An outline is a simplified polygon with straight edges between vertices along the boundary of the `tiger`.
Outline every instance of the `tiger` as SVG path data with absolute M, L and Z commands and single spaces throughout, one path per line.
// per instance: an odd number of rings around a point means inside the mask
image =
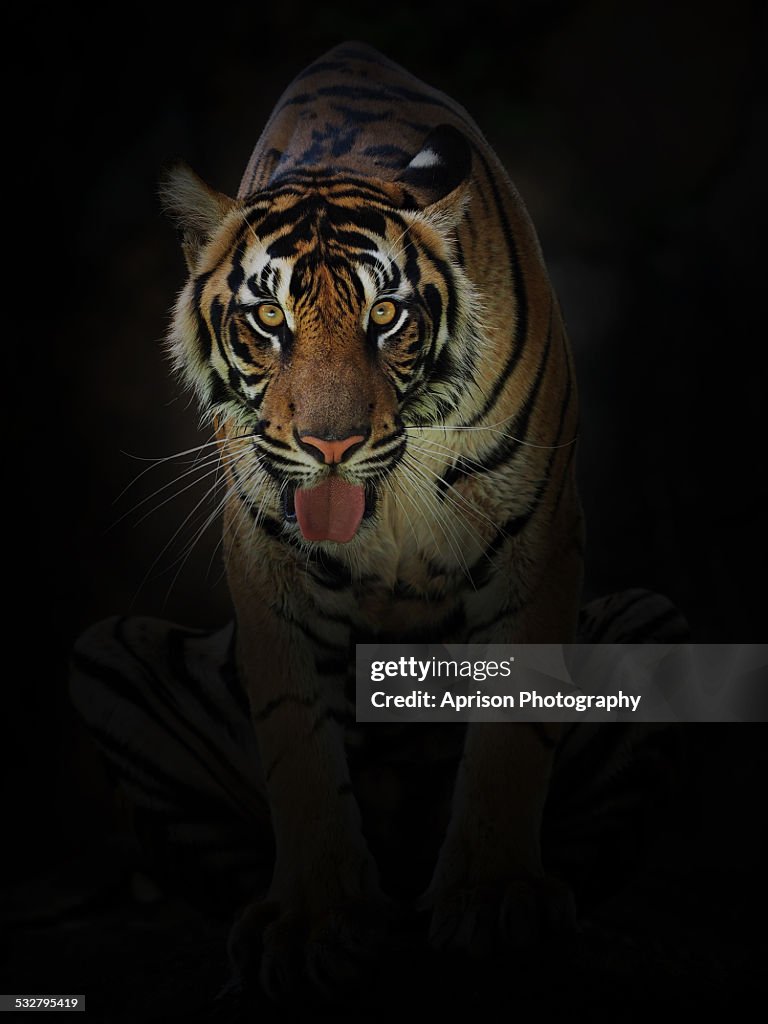
M 199 634 L 141 619 L 115 621 L 88 634 L 74 653 L 73 699 L 138 803 L 168 809 L 171 774 L 270 832 L 268 882 L 245 900 L 230 933 L 229 954 L 237 977 L 257 976 L 273 998 L 348 982 L 350 966 L 387 931 L 395 903 L 373 853 L 376 830 L 363 824 L 376 785 L 357 766 L 369 735 L 355 720 L 352 661 L 357 643 L 568 643 L 579 637 L 623 638 L 632 632 L 604 626 L 642 608 L 660 638 L 676 624 L 675 612 L 641 590 L 582 621 L 584 524 L 575 475 L 579 414 L 574 362 L 560 308 L 531 218 L 496 153 L 463 107 L 366 44 L 347 41 L 321 56 L 288 85 L 261 133 L 234 199 L 215 190 L 183 163 L 173 167 L 162 182 L 162 202 L 178 229 L 188 276 L 175 304 L 167 345 L 175 373 L 194 394 L 215 438 L 226 487 L 222 527 L 224 563 L 236 621 L 225 633 Z M 436 948 L 476 956 L 574 926 L 575 910 L 570 886 L 544 868 L 542 823 L 555 764 L 568 737 L 557 723 L 472 723 L 457 734 L 445 726 L 436 740 L 456 747 L 446 795 L 421 806 L 440 838 L 416 905 L 429 916 L 428 941 Z M 147 750 L 166 733 L 174 751 L 173 765 L 152 777 Z M 412 724 L 391 742 L 433 749 Z M 373 725 L 374 745 L 387 743 L 386 727 Z

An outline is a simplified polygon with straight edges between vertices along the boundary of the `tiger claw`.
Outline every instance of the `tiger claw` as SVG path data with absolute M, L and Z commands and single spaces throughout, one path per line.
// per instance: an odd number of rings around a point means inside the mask
M 230 938 L 230 957 L 236 975 L 252 983 L 256 975 L 261 988 L 277 1004 L 301 1004 L 311 1002 L 339 1003 L 359 999 L 375 978 L 381 955 L 386 947 L 384 924 L 388 916 L 385 907 L 352 905 L 334 908 L 313 918 L 297 913 L 276 914 L 277 904 L 257 904 L 247 909 L 233 929 Z

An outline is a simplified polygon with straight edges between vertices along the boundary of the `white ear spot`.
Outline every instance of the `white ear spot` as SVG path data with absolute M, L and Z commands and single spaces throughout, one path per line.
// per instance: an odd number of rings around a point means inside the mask
M 439 165 L 441 162 L 440 155 L 430 148 L 425 148 L 415 155 L 407 167 L 416 169 L 421 168 L 425 168 Z

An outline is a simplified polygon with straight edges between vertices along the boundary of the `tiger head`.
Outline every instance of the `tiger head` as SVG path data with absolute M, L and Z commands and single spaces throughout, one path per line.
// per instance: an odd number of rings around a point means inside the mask
M 478 298 L 457 256 L 453 231 L 467 205 L 472 153 L 465 137 L 446 124 L 434 130 L 397 179 L 388 182 L 339 172 L 289 168 L 258 192 L 233 200 L 213 191 L 185 165 L 172 170 L 163 186 L 164 200 L 180 228 L 189 275 L 175 309 L 169 344 L 174 363 L 216 425 L 221 444 L 235 445 L 226 465 L 242 497 L 300 529 L 304 540 L 347 542 L 374 513 L 380 484 L 395 471 L 406 449 L 408 426 L 442 423 L 459 408 L 473 379 L 477 346 Z

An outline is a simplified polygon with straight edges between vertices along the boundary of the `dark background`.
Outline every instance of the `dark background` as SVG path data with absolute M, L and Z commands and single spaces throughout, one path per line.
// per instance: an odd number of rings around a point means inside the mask
M 18 838 L 6 851 L 18 878 L 77 854 L 108 825 L 105 783 L 75 727 L 66 699 L 66 659 L 75 636 L 92 621 L 117 612 L 156 614 L 191 625 L 215 625 L 229 617 L 214 525 L 175 575 L 193 528 L 162 550 L 203 491 L 185 491 L 142 521 L 141 515 L 177 487 L 131 512 L 133 505 L 173 476 L 154 468 L 121 499 L 120 492 L 148 462 L 200 443 L 196 413 L 170 375 L 161 342 L 184 270 L 174 233 L 161 214 L 155 188 L 161 167 L 180 156 L 218 189 L 232 194 L 267 116 L 290 79 L 327 48 L 351 37 L 367 41 L 464 104 L 502 157 L 530 209 L 563 307 L 576 355 L 583 407 L 579 467 L 588 528 L 587 596 L 643 585 L 667 594 L 688 615 L 694 639 L 709 642 L 759 642 L 765 635 L 765 240 L 765 4 L 744 2 L 685 4 L 560 0 L 472 6 L 471 15 L 443 4 L 348 7 L 295 0 L 269 7 L 219 8 L 207 18 L 122 8 L 103 23 L 59 13 L 16 15 L 6 38 L 5 136 L 13 183 L 6 196 L 6 248 L 19 262 L 19 274 L 6 274 L 6 390 L 13 412 L 9 438 L 7 564 L 20 567 L 8 596 L 20 619 L 7 629 L 9 664 L 6 721 L 18 748 L 4 777 L 6 818 Z

